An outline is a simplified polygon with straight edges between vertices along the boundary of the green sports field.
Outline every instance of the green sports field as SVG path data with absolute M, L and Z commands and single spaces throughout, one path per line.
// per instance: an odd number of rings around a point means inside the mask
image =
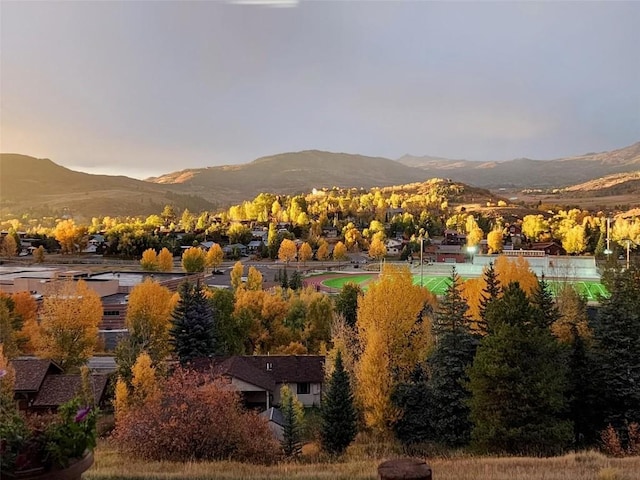
M 606 288 L 600 283 L 596 281 L 580 281 L 570 282 L 547 280 L 550 289 L 555 296 L 562 288 L 567 283 L 573 285 L 578 292 L 589 301 L 599 301 L 599 298 L 609 296 Z M 337 290 L 341 289 L 345 283 L 351 282 L 361 285 L 366 289 L 366 282 L 377 279 L 377 274 L 364 274 L 360 275 L 346 275 L 342 277 L 332 278 L 326 280 L 321 283 L 325 286 Z M 427 288 L 436 295 L 443 295 L 446 291 L 449 285 L 449 278 L 441 276 L 425 276 L 422 277 L 423 286 Z M 420 284 L 420 275 L 414 275 L 414 284 Z

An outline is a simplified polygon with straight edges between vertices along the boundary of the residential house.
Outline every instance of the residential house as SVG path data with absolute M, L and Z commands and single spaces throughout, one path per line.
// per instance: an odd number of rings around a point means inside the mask
M 54 361 L 27 357 L 19 358 L 11 360 L 15 373 L 14 397 L 20 409 L 34 411 L 55 410 L 61 405 L 71 400 L 81 392 L 82 386 L 81 374 L 64 374 L 61 368 Z M 108 376 L 103 374 L 91 374 L 90 379 L 96 405 L 104 405 L 107 400 L 106 395 Z
M 322 388 L 324 380 L 324 356 L 312 355 L 258 355 L 250 356 L 217 357 L 212 359 L 202 359 L 195 361 L 193 367 L 198 371 L 222 378 L 240 392 L 246 405 L 251 408 L 269 409 L 272 405 L 280 405 L 280 390 L 283 385 L 287 385 L 305 407 L 318 406 L 321 401 Z
M 403 241 L 399 239 L 395 239 L 391 238 L 393 239 L 388 239 L 385 241 L 385 245 L 387 250 L 387 254 L 390 255 L 398 255 L 401 253 L 403 246 Z

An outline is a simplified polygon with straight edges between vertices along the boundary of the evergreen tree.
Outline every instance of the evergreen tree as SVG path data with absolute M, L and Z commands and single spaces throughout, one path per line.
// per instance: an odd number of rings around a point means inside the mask
M 340 292 L 335 298 L 335 310 L 344 318 L 346 325 L 352 328 L 355 327 L 357 318 L 358 298 L 364 293 L 357 283 L 347 282 L 343 287 Z
M 561 347 L 552 336 L 549 329 L 541 328 L 538 310 L 530 305 L 529 300 L 518 283 L 511 283 L 505 288 L 503 296 L 489 305 L 486 312 L 490 334 L 482 339 L 469 374 L 469 385 L 472 395 L 470 406 L 473 425 L 472 439 L 478 450 L 519 454 L 552 454 L 560 452 L 570 441 L 572 434 L 572 424 L 563 418 L 566 413 L 565 393 L 567 386 L 566 374 Z
M 302 288 L 302 278 L 300 272 L 296 271 L 293 272 L 289 281 L 289 285 L 287 286 L 293 290 L 298 290 Z
M 392 402 L 401 412 L 399 419 L 394 423 L 393 428 L 396 437 L 405 445 L 412 445 L 426 442 L 434 438 L 431 423 L 431 408 L 430 393 L 427 376 L 422 366 L 418 364 L 407 382 L 400 383 L 392 394 Z
M 280 408 L 282 413 L 284 423 L 283 428 L 283 438 L 281 442 L 281 446 L 286 456 L 293 457 L 300 455 L 302 450 L 301 437 L 302 426 L 301 411 L 299 405 L 296 405 L 296 400 L 286 385 L 281 388 L 281 404 Z
M 640 418 L 640 269 L 632 264 L 630 268 L 614 275 L 610 289 L 611 297 L 602 300 L 598 317 L 594 325 L 594 346 L 603 408 L 602 413 L 602 429 L 609 423 L 619 431 L 627 422 L 638 422 Z
M 485 288 L 483 290 L 483 294 L 480 301 L 480 308 L 479 308 L 481 320 L 477 322 L 478 331 L 482 334 L 488 333 L 488 326 L 486 320 L 486 311 L 489 304 L 498 299 L 502 291 L 499 279 L 496 271 L 495 270 L 493 262 L 490 262 L 488 267 L 484 271 Z
M 451 446 L 459 446 L 469 443 L 472 426 L 469 417 L 469 404 L 470 392 L 464 387 L 468 381 L 467 370 L 472 363 L 478 343 L 478 339 L 471 330 L 471 319 L 467 314 L 468 306 L 461 294 L 461 281 L 454 268 L 451 277 L 451 282 L 440 304 L 432 328 L 436 342 L 435 350 L 428 360 L 431 375 L 428 383 L 432 406 L 431 419 L 435 441 Z
M 531 300 L 532 305 L 537 309 L 537 314 L 533 317 L 539 322 L 538 326 L 542 328 L 548 328 L 556 322 L 561 317 L 548 285 L 543 275 L 541 279 L 538 280 L 538 284 L 532 295 Z
M 172 315 L 171 342 L 180 361 L 183 365 L 196 358 L 214 356 L 217 352 L 217 337 L 215 329 L 215 322 L 213 309 L 205 297 L 200 283 L 194 284 L 185 281 L 179 288 L 180 299 Z
M 327 386 L 327 390 L 321 408 L 321 438 L 322 448 L 330 454 L 341 454 L 355 438 L 357 431 L 357 420 L 350 380 L 348 374 L 344 368 L 341 353 L 338 349 L 333 372 Z

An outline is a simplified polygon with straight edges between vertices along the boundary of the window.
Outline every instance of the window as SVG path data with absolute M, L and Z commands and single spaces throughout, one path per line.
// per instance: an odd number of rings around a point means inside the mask
M 299 395 L 303 395 L 310 394 L 310 383 L 297 383 L 297 394 Z
M 118 316 L 120 315 L 120 311 L 116 311 L 106 310 L 108 311 L 104 311 L 103 314 L 105 316 Z
M 266 365 L 266 370 L 268 371 L 272 371 L 273 369 L 273 364 L 269 362 L 267 362 Z

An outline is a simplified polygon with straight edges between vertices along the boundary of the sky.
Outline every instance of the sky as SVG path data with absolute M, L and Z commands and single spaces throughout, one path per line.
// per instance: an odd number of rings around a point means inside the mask
M 92 173 L 120 174 L 140 178 L 191 168 L 249 162 L 261 156 L 311 149 L 397 158 L 407 154 L 487 161 L 524 157 L 546 159 L 619 148 L 640 141 L 640 2 L 489 2 L 248 0 L 222 1 L 1 1 L 0 13 L 0 151 L 49 158 L 60 165 Z

